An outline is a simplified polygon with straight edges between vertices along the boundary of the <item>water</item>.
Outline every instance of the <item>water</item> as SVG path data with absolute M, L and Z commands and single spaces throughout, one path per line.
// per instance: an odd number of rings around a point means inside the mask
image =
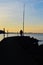
M 33 37 L 39 40 L 42 40 L 42 41 L 39 41 L 38 44 L 40 44 L 38 45 L 43 44 L 43 39 L 43 34 L 25 34 L 25 36 L 28 36 Z M 19 36 L 19 34 L 8 34 L 8 37 L 15 36 Z M 0 41 L 4 40 L 3 39 L 3 34 L 0 34 Z M 4 36 L 7 37 L 7 34 Z

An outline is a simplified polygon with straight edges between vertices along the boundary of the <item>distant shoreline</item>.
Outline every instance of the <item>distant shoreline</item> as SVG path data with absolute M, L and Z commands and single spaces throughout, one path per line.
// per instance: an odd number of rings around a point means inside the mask
M 3 34 L 19 34 L 21 33 L 13 32 L 7 32 L 9 33 L 5 32 L 7 33 L 0 33 Z M 23 33 L 26 34 L 43 34 L 43 33 Z
M 8 34 L 19 34 L 21 33 L 15 32 L 8 32 Z M 25 32 L 24 34 L 43 34 L 43 33 L 29 33 Z M 5 34 L 7 34 L 6 32 Z

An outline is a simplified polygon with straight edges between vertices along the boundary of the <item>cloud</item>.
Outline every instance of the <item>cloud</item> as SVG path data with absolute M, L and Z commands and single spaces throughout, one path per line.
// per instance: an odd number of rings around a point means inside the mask
M 9 3 L 8 5 L 8 3 L 2 4 L 0 6 L 0 24 L 2 24 L 2 25 L 7 27 L 10 26 L 14 26 L 12 27 L 19 25 L 21 28 L 22 24 L 22 20 L 23 16 L 22 18 L 23 14 L 23 6 L 22 8 L 23 5 L 22 4 L 18 2 L 14 2 L 13 4 Z
M 39 25 L 40 24 L 40 25 L 43 24 L 43 8 L 40 8 L 41 6 L 43 6 L 42 2 L 43 3 L 43 1 L 42 0 L 0 0 L 0 23 L 3 24 L 3 26 L 5 25 L 7 27 L 11 26 L 11 27 L 14 27 L 15 26 L 16 27 L 18 24 L 19 28 L 22 28 L 22 23 L 23 23 L 23 4 L 25 3 L 25 26 L 27 26 L 27 25 L 33 25 L 34 26 L 34 25 Z M 41 23 L 41 24 L 40 23 Z M 6 25 L 5 24 L 6 24 Z

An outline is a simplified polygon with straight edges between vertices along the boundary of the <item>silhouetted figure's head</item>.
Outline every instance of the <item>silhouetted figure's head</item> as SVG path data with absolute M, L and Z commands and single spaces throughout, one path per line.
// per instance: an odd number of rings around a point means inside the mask
M 24 31 L 20 30 L 20 36 L 23 36 L 23 32 Z

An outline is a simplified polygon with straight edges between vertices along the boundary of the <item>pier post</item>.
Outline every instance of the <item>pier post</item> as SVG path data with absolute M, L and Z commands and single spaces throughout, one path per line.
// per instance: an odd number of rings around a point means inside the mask
M 8 36 L 8 29 L 7 31 L 7 38 Z
M 25 13 L 25 5 L 24 3 L 23 12 L 23 36 L 24 34 L 24 25 Z
M 3 34 L 3 38 L 5 38 L 5 28 L 3 28 L 4 33 Z

